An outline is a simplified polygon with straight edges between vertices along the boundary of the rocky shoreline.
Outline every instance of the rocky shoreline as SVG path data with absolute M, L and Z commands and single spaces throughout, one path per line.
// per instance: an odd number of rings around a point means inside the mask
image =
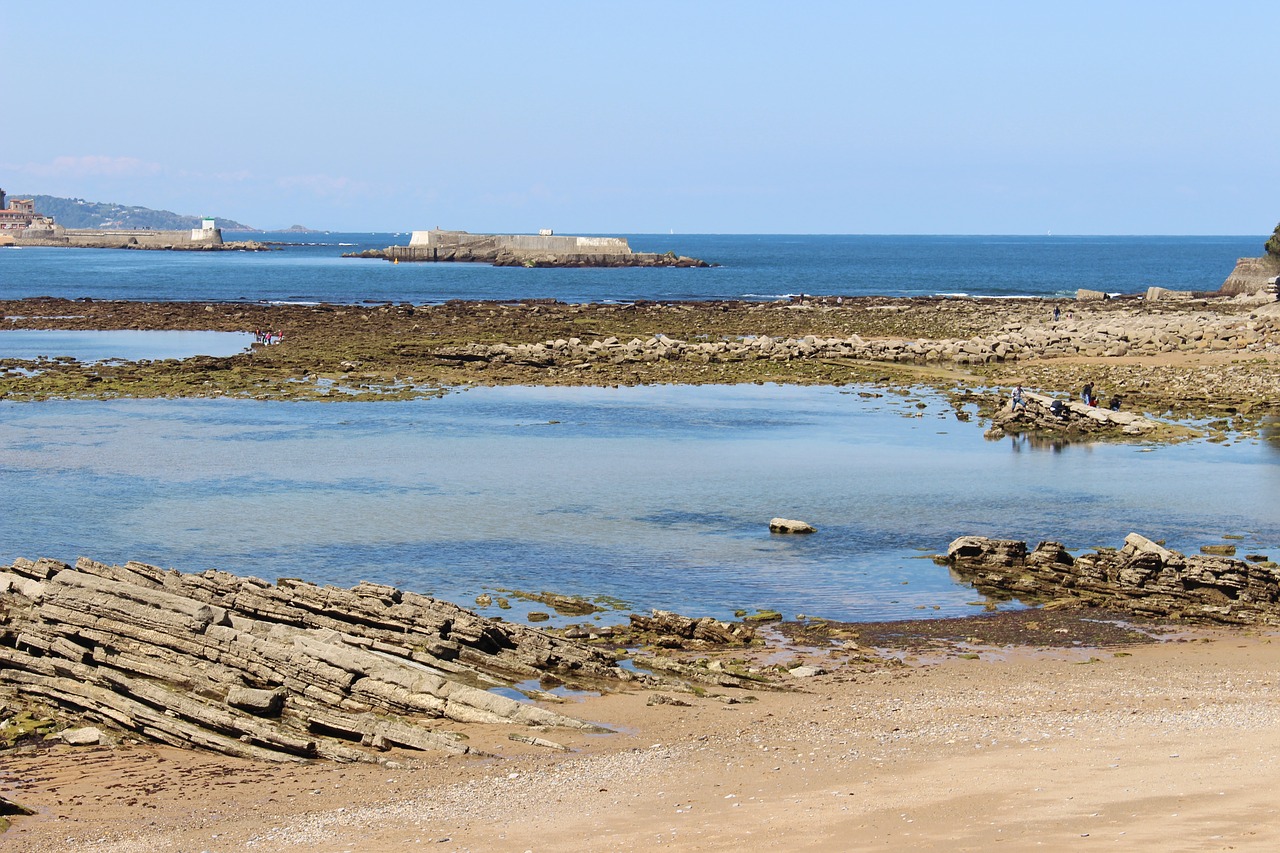
M 386 586 L 364 582 L 348 590 L 284 578 L 274 583 L 213 570 L 190 575 L 136 562 L 113 566 L 81 558 L 74 567 L 51 560 L 20 560 L 0 569 L 0 749 L 53 740 L 73 745 L 117 744 L 128 737 L 264 761 L 400 762 L 425 750 L 468 755 L 467 728 L 478 724 L 511 727 L 510 738 L 557 750 L 556 731 L 608 730 L 556 710 L 555 686 L 602 692 L 648 690 L 659 703 L 689 704 L 671 695 L 713 696 L 708 690 L 787 690 L 803 679 L 840 669 L 879 670 L 903 664 L 892 647 L 915 648 L 924 637 L 974 645 L 974 633 L 1010 644 L 1096 646 L 1150 642 L 1150 634 L 1101 619 L 1055 616 L 1081 610 L 1142 622 L 1280 627 L 1280 568 L 1265 556 L 1182 555 L 1133 533 L 1122 547 L 1072 557 L 1059 542 L 1042 542 L 1032 551 L 1022 542 L 972 536 L 957 538 L 937 560 L 988 596 L 1041 604 L 1041 608 L 971 620 L 930 620 L 858 626 L 806 616 L 780 626 L 781 635 L 813 648 L 809 660 L 767 664 L 751 618 L 735 623 L 663 613 L 631 614 L 628 625 L 599 628 L 588 623 L 550 632 L 484 617 L 456 605 Z M 643 669 L 620 667 L 623 655 Z M 523 693 L 522 702 L 493 690 Z
M 1280 567 L 1266 555 L 1253 554 L 1237 560 L 1232 546 L 1221 546 L 1222 553 L 1186 555 L 1168 549 L 1139 534 L 1131 532 L 1120 549 L 1102 549 L 1074 558 L 1060 542 L 1044 541 L 1029 551 L 1025 542 L 968 536 L 950 543 L 945 563 L 962 579 L 989 596 L 1064 606 L 1097 606 L 1138 616 L 1204 623 L 1259 626 L 1280 626 Z
M 0 359 L 0 397 L 13 400 L 166 396 L 376 400 L 426 396 L 469 385 L 611 385 L 764 382 L 840 385 L 858 383 L 936 387 L 992 417 L 1008 405 L 1014 384 L 1045 397 L 1075 399 L 1086 382 L 1105 400 L 1120 396 L 1124 412 L 1177 418 L 1208 417 L 1210 432 L 1256 434 L 1263 419 L 1280 410 L 1280 304 L 1253 296 L 1195 299 L 1038 300 L 802 297 L 782 302 L 700 302 L 575 305 L 546 300 L 511 302 L 450 302 L 434 305 L 266 305 L 254 303 L 152 303 L 38 298 L 0 303 L 4 328 L 39 329 L 280 330 L 286 343 L 227 358 L 200 357 L 179 361 L 91 364 Z M 1074 424 L 1043 421 L 1014 428 L 1070 435 Z M 1117 430 L 1087 430 L 1094 437 L 1125 434 Z

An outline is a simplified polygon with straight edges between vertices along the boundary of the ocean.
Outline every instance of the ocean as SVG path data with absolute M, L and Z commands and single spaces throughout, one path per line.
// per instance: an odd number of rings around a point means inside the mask
M 1280 443 L 1274 435 L 1219 444 L 1201 441 L 1169 446 L 987 441 L 979 419 L 959 420 L 949 401 L 928 390 L 749 385 L 724 387 L 476 388 L 410 402 L 273 402 L 238 400 L 3 401 L 0 410 L 0 558 L 139 560 L 191 572 L 212 568 L 270 579 L 292 577 L 346 586 L 370 579 L 472 605 L 477 594 L 519 590 L 621 598 L 632 609 L 662 608 L 724 618 L 757 608 L 851 620 L 956 616 L 1017 602 L 989 602 L 930 559 L 959 534 L 1064 542 L 1072 551 L 1119 544 L 1131 530 L 1191 552 L 1229 537 L 1245 553 L 1280 554 Z M 432 302 L 459 298 L 584 300 L 778 298 L 791 293 L 1066 296 L 1079 287 L 1131 293 L 1151 285 L 1214 290 L 1242 255 L 1257 254 L 1262 238 L 634 236 L 635 248 L 695 255 L 724 265 L 715 269 L 532 270 L 341 259 L 338 251 L 396 243 L 396 235 L 305 235 L 306 244 L 267 254 L 38 249 L 0 250 L 0 295 L 114 299 L 381 302 Z M 813 536 L 779 537 L 766 529 L 773 516 L 796 517 L 818 526 Z M 513 609 L 488 612 L 517 620 L 537 606 L 512 597 Z
M 341 253 L 408 243 L 409 234 L 315 234 L 233 233 L 226 240 L 290 241 L 268 253 L 217 253 L 38 248 L 0 249 L 0 299 L 34 296 L 142 300 L 435 303 L 453 299 L 503 300 L 537 298 L 576 302 L 726 299 L 773 300 L 796 294 L 914 296 L 939 295 L 1069 297 L 1080 287 L 1112 293 L 1138 293 L 1153 285 L 1185 290 L 1216 290 L 1231 272 L 1238 257 L 1260 255 L 1266 237 L 879 236 L 803 235 L 626 235 L 635 250 L 691 255 L 721 266 L 710 269 L 544 269 L 498 268 L 474 264 L 393 264 L 378 260 L 342 258 Z

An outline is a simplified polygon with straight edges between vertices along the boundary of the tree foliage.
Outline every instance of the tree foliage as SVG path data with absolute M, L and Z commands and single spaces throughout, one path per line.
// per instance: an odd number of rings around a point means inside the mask
M 128 206 L 120 204 L 91 202 L 76 198 L 67 198 L 36 194 L 31 196 L 14 196 L 34 198 L 36 212 L 53 217 L 57 223 L 69 228 L 125 228 L 129 229 L 148 228 L 163 230 L 180 230 L 200 227 L 201 217 L 177 214 L 166 210 L 155 210 L 138 206 Z M 217 221 L 218 226 L 226 230 L 252 230 L 234 221 L 219 217 Z
M 1273 257 L 1280 257 L 1280 224 L 1278 224 L 1273 232 L 1272 236 L 1267 241 L 1264 248 L 1267 254 Z

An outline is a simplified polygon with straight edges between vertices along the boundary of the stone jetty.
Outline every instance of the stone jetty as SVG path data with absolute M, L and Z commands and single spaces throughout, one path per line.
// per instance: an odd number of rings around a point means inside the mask
M 111 566 L 81 558 L 74 567 L 52 560 L 20 560 L 0 569 L 0 700 L 38 700 L 92 724 L 170 744 L 265 760 L 381 761 L 390 748 L 468 753 L 465 742 L 437 729 L 438 724 L 486 723 L 592 730 L 582 721 L 492 692 L 488 688 L 547 677 L 587 684 L 620 685 L 636 679 L 604 651 L 531 628 L 487 619 L 449 603 L 369 582 L 347 590 L 283 578 L 274 584 L 215 570 L 190 575 L 137 562 Z
M 1036 602 L 1090 605 L 1125 611 L 1141 616 L 1178 619 L 1199 623 L 1280 626 L 1280 568 L 1264 554 L 1247 555 L 1245 560 L 1223 555 L 1186 555 L 1166 548 L 1139 534 L 1131 532 L 1120 549 L 1102 548 L 1074 558 L 1060 542 L 1042 541 L 1030 552 L 1025 542 L 973 536 L 961 537 L 950 543 L 946 559 L 954 573 L 986 595 Z

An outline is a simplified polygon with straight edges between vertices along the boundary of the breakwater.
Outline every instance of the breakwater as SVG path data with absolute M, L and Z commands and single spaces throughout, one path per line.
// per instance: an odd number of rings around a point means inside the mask
M 668 253 L 639 253 L 632 251 L 626 238 L 566 236 L 544 233 L 537 235 L 496 235 L 434 229 L 413 232 L 408 245 L 346 253 L 342 257 L 375 258 L 398 262 L 465 262 L 533 268 L 558 267 L 707 267 L 712 265 L 699 259 Z
M 224 242 L 220 228 L 182 230 L 126 229 L 70 229 L 57 225 L 47 227 L 35 227 L 27 228 L 14 237 L 13 245 L 20 246 L 196 251 L 266 251 L 269 247 L 257 241 Z

